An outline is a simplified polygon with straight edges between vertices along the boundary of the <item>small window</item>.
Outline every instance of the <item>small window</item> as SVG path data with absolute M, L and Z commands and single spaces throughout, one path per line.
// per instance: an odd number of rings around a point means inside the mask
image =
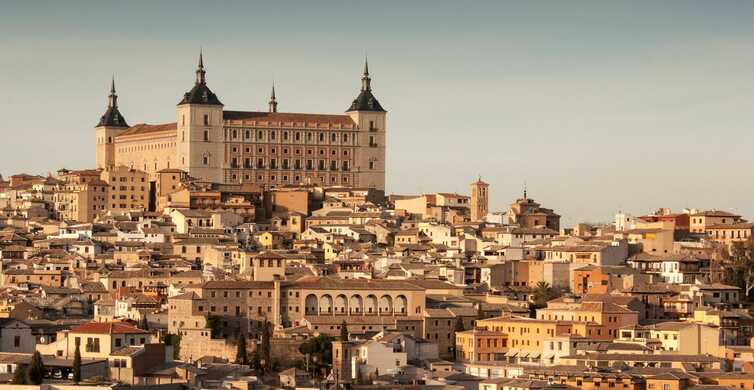
M 209 124 L 209 116 L 208 114 L 204 114 L 203 119 L 203 124 L 206 126 L 210 125 Z

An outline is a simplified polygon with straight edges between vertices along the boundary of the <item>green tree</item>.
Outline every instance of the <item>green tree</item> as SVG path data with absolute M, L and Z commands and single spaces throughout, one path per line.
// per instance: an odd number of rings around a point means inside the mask
M 255 370 L 260 370 L 262 369 L 261 364 L 261 360 L 260 355 L 259 348 L 255 348 L 255 350 L 253 351 L 250 364 L 251 364 L 251 368 Z
M 162 342 L 166 345 L 173 346 L 173 360 L 180 360 L 180 350 L 181 338 L 180 334 L 174 334 L 166 333 Z
M 347 324 L 345 320 L 343 320 L 341 325 L 340 332 L 340 340 L 345 342 L 349 340 L 349 332 L 347 326 Z
M 271 358 L 271 348 L 272 326 L 270 322 L 265 319 L 263 327 L 262 340 L 260 349 L 261 368 L 262 372 L 269 372 L 272 365 Z
M 75 351 L 73 365 L 73 379 L 74 383 L 78 384 L 81 380 L 81 362 L 80 343 L 77 338 L 77 342 L 75 344 Z
M 555 297 L 553 290 L 547 282 L 541 281 L 537 285 L 533 292 L 532 297 L 533 304 L 537 308 L 543 308 L 547 306 L 547 302 Z
M 246 339 L 245 334 L 241 333 L 238 338 L 237 345 L 237 349 L 235 361 L 236 364 L 247 365 L 249 364 L 248 354 L 247 350 Z
M 144 313 L 141 317 L 139 327 L 140 328 L 144 330 L 149 330 L 149 327 L 146 313 Z
M 27 384 L 26 377 L 26 371 L 25 367 L 19 364 L 16 367 L 13 378 L 12 383 L 15 384 L 19 385 L 23 385 Z
M 310 369 L 314 372 L 321 372 L 321 369 L 326 367 L 332 364 L 332 340 L 329 336 L 323 335 L 319 335 L 319 336 L 308 339 L 299 347 L 299 351 L 304 355 L 309 355 Z
M 31 359 L 29 366 L 26 371 L 27 377 L 27 381 L 29 384 L 38 385 L 42 384 L 44 378 L 45 368 L 42 359 L 41 354 L 37 351 L 35 351 Z
M 221 336 L 223 326 L 220 316 L 211 315 L 207 315 L 206 323 L 206 327 L 210 329 L 212 338 L 220 338 Z

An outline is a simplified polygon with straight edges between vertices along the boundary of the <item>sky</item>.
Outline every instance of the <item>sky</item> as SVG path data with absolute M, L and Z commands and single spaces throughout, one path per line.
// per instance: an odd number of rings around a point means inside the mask
M 388 111 L 387 188 L 388 193 L 469 192 L 469 184 L 479 176 L 490 185 L 491 209 L 503 210 L 527 188 L 529 196 L 562 214 L 566 223 L 611 221 L 618 209 L 640 215 L 664 206 L 676 210 L 686 207 L 726 209 L 753 219 L 754 167 L 754 2 L 750 1 L 423 1 L 95 1 L 4 1 L 0 15 L 0 174 L 28 173 L 43 174 L 61 168 L 94 167 L 94 127 L 105 109 L 110 77 L 115 74 L 121 111 L 130 124 L 175 122 L 175 105 L 192 85 L 199 48 L 203 48 L 208 85 L 231 110 L 265 110 L 271 84 L 275 80 L 280 112 L 343 113 L 358 92 L 364 56 L 368 55 L 374 93 Z

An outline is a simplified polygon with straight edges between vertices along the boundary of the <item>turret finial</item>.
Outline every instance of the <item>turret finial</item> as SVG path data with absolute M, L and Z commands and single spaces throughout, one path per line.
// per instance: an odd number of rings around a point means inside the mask
M 200 53 L 199 58 L 198 67 L 196 71 L 196 84 L 206 84 L 205 72 L 203 62 L 203 52 L 201 47 L 200 49 Z
M 277 112 L 277 104 L 278 104 L 276 100 L 275 85 L 274 80 L 273 80 L 270 99 L 268 103 L 269 105 L 269 112 L 273 112 L 273 113 Z
M 117 97 L 114 78 L 113 74 L 111 81 L 111 88 L 109 98 L 108 106 L 110 107 L 117 108 Z
M 365 54 L 365 59 L 363 75 L 361 81 L 362 79 L 362 91 L 371 91 L 371 78 L 369 77 L 368 64 L 368 59 L 366 55 Z

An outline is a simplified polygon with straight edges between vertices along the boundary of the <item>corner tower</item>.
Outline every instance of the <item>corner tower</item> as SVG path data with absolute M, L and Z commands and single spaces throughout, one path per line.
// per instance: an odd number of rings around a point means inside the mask
M 206 74 L 203 63 L 203 55 L 200 51 L 195 83 L 191 90 L 185 93 L 182 99 L 177 106 L 177 122 L 176 147 L 178 168 L 187 172 L 192 176 L 204 180 L 214 182 L 223 182 L 224 150 L 223 117 L 223 105 L 212 91 L 206 86 Z
M 96 140 L 96 167 L 99 169 L 107 169 L 114 166 L 115 162 L 115 149 L 114 138 L 128 129 L 128 125 L 125 119 L 119 111 L 115 86 L 114 77 L 112 78 L 110 94 L 108 100 L 108 106 L 106 111 L 101 117 L 99 122 L 95 128 Z
M 355 175 L 354 186 L 361 187 L 370 187 L 385 190 L 386 124 L 386 112 L 372 93 L 370 77 L 368 67 L 368 62 L 365 58 L 364 70 L 361 81 L 361 89 L 359 94 L 346 112 L 358 127 L 357 139 L 358 145 L 354 158 L 354 167 Z

